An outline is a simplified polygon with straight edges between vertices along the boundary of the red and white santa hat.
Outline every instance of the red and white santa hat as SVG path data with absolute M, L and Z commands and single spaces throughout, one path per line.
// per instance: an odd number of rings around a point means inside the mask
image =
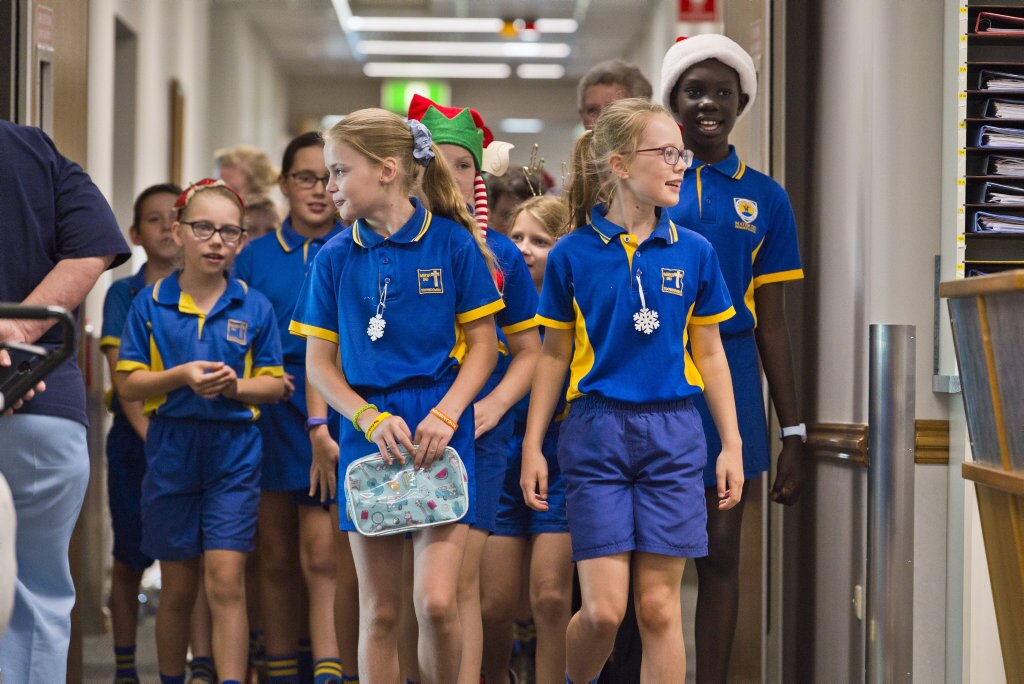
M 689 67 L 709 59 L 714 59 L 734 69 L 739 77 L 741 92 L 749 96 L 749 100 L 739 115 L 738 119 L 742 118 L 750 109 L 756 97 L 757 87 L 757 75 L 754 63 L 750 56 L 741 46 L 731 39 L 721 34 L 702 34 L 696 36 L 680 38 L 665 54 L 662 65 L 660 90 L 662 103 L 680 124 L 679 116 L 672 101 L 672 92 L 676 84 Z

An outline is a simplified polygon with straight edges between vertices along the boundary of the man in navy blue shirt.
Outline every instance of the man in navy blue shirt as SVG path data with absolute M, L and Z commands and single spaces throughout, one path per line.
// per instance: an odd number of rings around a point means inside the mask
M 81 372 L 73 355 L 46 377 L 47 389 L 11 415 L 0 416 L 0 474 L 6 478 L 13 493 L 17 526 L 16 551 L 18 570 L 11 624 L 0 641 L 0 674 L 9 682 L 64 682 L 74 593 L 67 551 L 87 486 L 89 466 L 85 389 Z M 43 131 L 0 120 L 0 301 L 77 308 L 103 271 L 126 260 L 130 252 L 107 202 L 80 166 L 61 155 Z M 0 320 L 0 341 L 19 341 L 54 348 L 60 344 L 60 335 L 51 322 Z

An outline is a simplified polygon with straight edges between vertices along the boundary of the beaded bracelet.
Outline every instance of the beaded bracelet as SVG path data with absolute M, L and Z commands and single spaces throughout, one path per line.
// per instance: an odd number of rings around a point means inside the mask
M 359 425 L 358 422 L 359 417 L 366 411 L 371 409 L 375 410 L 379 410 L 377 406 L 371 403 L 367 403 L 355 411 L 351 420 L 353 426 L 356 430 L 361 432 L 362 430 Z
M 430 410 L 430 413 L 446 424 L 455 432 L 458 428 L 458 423 L 438 408 L 435 407 Z
M 367 441 L 372 442 L 372 434 L 378 426 L 388 418 L 389 418 L 393 415 L 387 412 L 383 412 L 378 414 L 367 428 L 365 434 Z

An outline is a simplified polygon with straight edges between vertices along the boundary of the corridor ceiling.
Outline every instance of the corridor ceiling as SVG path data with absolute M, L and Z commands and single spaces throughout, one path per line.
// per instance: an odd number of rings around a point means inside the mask
M 266 39 L 287 77 L 359 76 L 364 62 L 424 62 L 507 63 L 514 69 L 519 64 L 559 64 L 565 68 L 564 80 L 575 81 L 595 62 L 630 54 L 641 44 L 656 0 L 214 0 L 213 7 L 240 11 Z M 445 18 L 464 17 L 532 21 L 536 19 L 574 19 L 579 23 L 575 33 L 520 33 L 515 37 L 503 37 L 497 33 L 388 32 L 343 30 L 337 8 L 356 17 L 378 17 L 387 16 Z M 366 41 L 404 41 L 499 43 L 567 43 L 571 50 L 566 58 L 481 57 L 362 55 L 358 47 Z

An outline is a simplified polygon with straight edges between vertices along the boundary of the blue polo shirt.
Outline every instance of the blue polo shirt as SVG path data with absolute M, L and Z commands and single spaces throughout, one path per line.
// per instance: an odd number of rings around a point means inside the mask
M 80 166 L 62 155 L 42 130 L 0 120 L 0 302 L 21 302 L 37 287 L 61 260 L 115 255 L 111 268 L 129 259 L 130 252 L 107 201 Z M 84 383 L 74 353 L 46 377 L 47 390 L 19 409 L 19 414 L 38 414 L 70 419 L 88 425 Z M 59 327 L 54 325 L 36 343 L 50 349 L 58 348 L 63 340 Z
M 507 344 L 507 336 L 538 326 L 535 319 L 538 300 L 537 292 L 530 273 L 521 252 L 512 240 L 495 230 L 487 230 L 486 242 L 494 254 L 500 271 L 496 278 L 505 307 L 496 314 L 496 323 L 498 328 L 499 360 L 491 377 L 502 377 L 507 370 L 511 360 L 510 354 Z
M 144 264 L 135 274 L 115 281 L 108 289 L 104 301 L 100 346 L 101 350 L 120 347 L 121 338 L 132 302 L 137 294 L 146 287 L 146 265 Z M 120 413 L 120 406 L 115 392 L 111 389 L 108 398 L 108 406 L 110 411 L 114 413 Z
M 305 365 L 306 343 L 304 338 L 288 334 L 288 329 L 299 293 L 315 257 L 324 244 L 344 230 L 341 222 L 336 222 L 330 232 L 319 238 L 305 238 L 294 230 L 289 216 L 277 231 L 253 241 L 239 254 L 235 262 L 233 275 L 265 295 L 273 306 L 283 350 L 285 370 L 294 376 L 296 389 L 289 401 L 307 416 L 305 386 Z
M 339 344 L 342 369 L 350 386 L 370 390 L 386 390 L 411 382 L 436 382 L 455 370 L 468 349 L 461 325 L 498 312 L 504 307 L 492 276 L 473 236 L 463 226 L 427 211 L 418 199 L 412 198 L 413 215 L 405 225 L 386 239 L 359 221 L 321 249 L 300 294 L 290 328 L 293 334 L 316 337 Z M 369 319 L 375 315 L 386 286 L 386 300 L 382 315 L 387 323 L 380 338 L 372 341 L 367 332 Z
M 275 377 L 283 377 L 281 344 L 271 304 L 264 296 L 239 280 L 229 279 L 226 289 L 208 313 L 202 312 L 187 293 L 182 291 L 176 273 L 144 289 L 132 303 L 121 342 L 117 371 L 150 370 L 157 371 L 173 368 L 192 361 L 221 361 L 233 367 L 240 379 L 269 375 Z M 200 397 L 186 385 L 167 394 L 145 399 L 144 414 L 164 417 L 222 421 L 253 421 L 260 415 L 256 406 L 219 396 L 211 399 Z
M 567 401 L 585 394 L 631 403 L 679 400 L 701 393 L 703 381 L 687 349 L 688 326 L 720 323 L 734 314 L 713 247 L 700 235 L 676 228 L 665 210 L 658 210 L 658 221 L 652 235 L 638 246 L 637 238 L 604 217 L 605 208 L 599 205 L 591 211 L 591 222 L 560 239 L 549 253 L 538 313 L 538 322 L 546 327 L 575 331 Z M 642 310 L 638 276 L 648 311 L 658 312 L 658 326 L 649 334 L 637 329 L 634 315 Z
M 793 211 L 785 190 L 770 177 L 746 166 L 739 158 L 731 144 L 729 157 L 715 164 L 705 164 L 697 159 L 685 173 L 679 203 L 668 212 L 675 223 L 701 234 L 714 246 L 737 315 L 721 325 L 721 332 L 731 334 L 752 330 L 756 325 L 754 290 L 765 284 L 803 278 Z

